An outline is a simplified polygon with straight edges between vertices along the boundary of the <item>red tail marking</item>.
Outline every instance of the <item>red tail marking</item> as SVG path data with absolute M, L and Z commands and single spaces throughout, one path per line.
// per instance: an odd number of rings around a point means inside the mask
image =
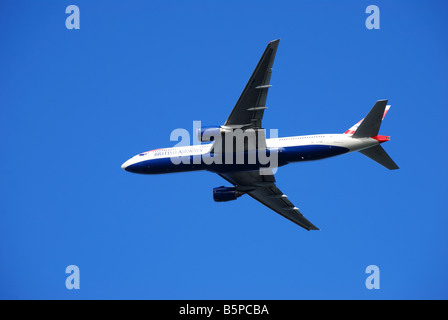
M 385 142 L 390 140 L 390 136 L 378 135 L 376 136 L 370 138 L 372 138 L 380 142 L 381 143 Z

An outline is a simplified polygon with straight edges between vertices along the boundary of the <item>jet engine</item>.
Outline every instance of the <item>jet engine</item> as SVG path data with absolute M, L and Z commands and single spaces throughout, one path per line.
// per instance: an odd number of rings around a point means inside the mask
M 244 192 L 239 191 L 234 187 L 229 187 L 219 186 L 221 187 L 213 188 L 213 197 L 214 201 L 219 202 L 224 202 L 228 201 L 235 200 L 244 194 Z
M 220 127 L 210 126 L 208 127 L 201 127 L 201 128 L 197 130 L 197 133 L 199 141 L 204 142 L 210 142 L 214 141 L 216 137 L 220 136 L 221 132 L 221 128 Z

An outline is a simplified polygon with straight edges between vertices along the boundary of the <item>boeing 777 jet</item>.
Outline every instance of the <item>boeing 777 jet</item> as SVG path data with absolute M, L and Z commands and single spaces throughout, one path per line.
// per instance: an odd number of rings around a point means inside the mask
M 296 136 L 267 139 L 261 122 L 266 108 L 266 100 L 269 88 L 273 63 L 280 40 L 274 40 L 269 43 L 242 93 L 224 125 L 198 129 L 199 145 L 174 147 L 153 150 L 141 153 L 123 163 L 122 168 L 127 171 L 142 174 L 156 174 L 204 170 L 216 173 L 229 182 L 233 186 L 213 188 L 213 199 L 218 202 L 234 200 L 245 194 L 250 196 L 264 205 L 307 230 L 320 230 L 306 219 L 299 210 L 277 186 L 274 176 L 276 168 L 290 163 L 317 160 L 358 151 L 390 170 L 399 169 L 380 144 L 390 140 L 389 136 L 379 135 L 380 125 L 389 108 L 386 100 L 378 100 L 365 118 L 343 133 Z

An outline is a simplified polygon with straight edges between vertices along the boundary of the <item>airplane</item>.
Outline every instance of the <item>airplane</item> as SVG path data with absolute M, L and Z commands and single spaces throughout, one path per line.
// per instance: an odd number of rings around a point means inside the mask
M 320 230 L 311 223 L 277 186 L 274 175 L 276 168 L 291 163 L 318 160 L 357 151 L 391 170 L 399 168 L 380 144 L 390 140 L 389 136 L 379 135 L 380 125 L 390 107 L 387 100 L 378 100 L 365 118 L 343 133 L 296 136 L 266 139 L 265 130 L 262 125 L 268 91 L 271 86 L 270 81 L 274 60 L 280 39 L 269 42 L 253 73 L 224 125 L 213 127 L 200 128 L 197 133 L 200 144 L 189 146 L 181 146 L 152 150 L 138 154 L 123 163 L 121 167 L 126 171 L 141 174 L 157 174 L 204 170 L 216 173 L 234 186 L 229 187 L 221 186 L 213 189 L 213 199 L 218 202 L 235 200 L 244 194 L 248 195 L 279 214 L 307 230 Z M 265 152 L 266 156 L 275 156 L 276 161 L 275 168 L 261 161 L 260 156 L 256 156 L 254 161 L 245 161 L 254 153 Z M 225 137 L 236 132 L 247 136 L 239 146 L 235 146 L 235 139 Z M 235 161 L 238 155 L 243 155 L 243 161 Z M 214 156 L 221 161 L 210 161 Z M 229 155 L 228 162 L 221 160 Z M 248 131 L 257 133 L 248 135 Z M 234 141 L 226 144 L 229 139 Z

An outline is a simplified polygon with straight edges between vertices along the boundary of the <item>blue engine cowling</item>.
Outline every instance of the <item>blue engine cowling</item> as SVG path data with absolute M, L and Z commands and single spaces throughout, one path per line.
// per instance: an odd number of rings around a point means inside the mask
M 205 127 L 201 127 L 201 128 L 197 130 L 197 133 L 199 141 L 204 142 L 211 142 L 215 140 L 215 138 L 219 137 L 221 133 L 221 129 L 220 127 L 212 126 L 207 126 Z
M 213 198 L 215 202 L 223 202 L 228 201 L 235 200 L 242 195 L 243 195 L 243 192 L 239 191 L 234 187 L 228 187 L 220 186 L 222 187 L 213 188 Z

